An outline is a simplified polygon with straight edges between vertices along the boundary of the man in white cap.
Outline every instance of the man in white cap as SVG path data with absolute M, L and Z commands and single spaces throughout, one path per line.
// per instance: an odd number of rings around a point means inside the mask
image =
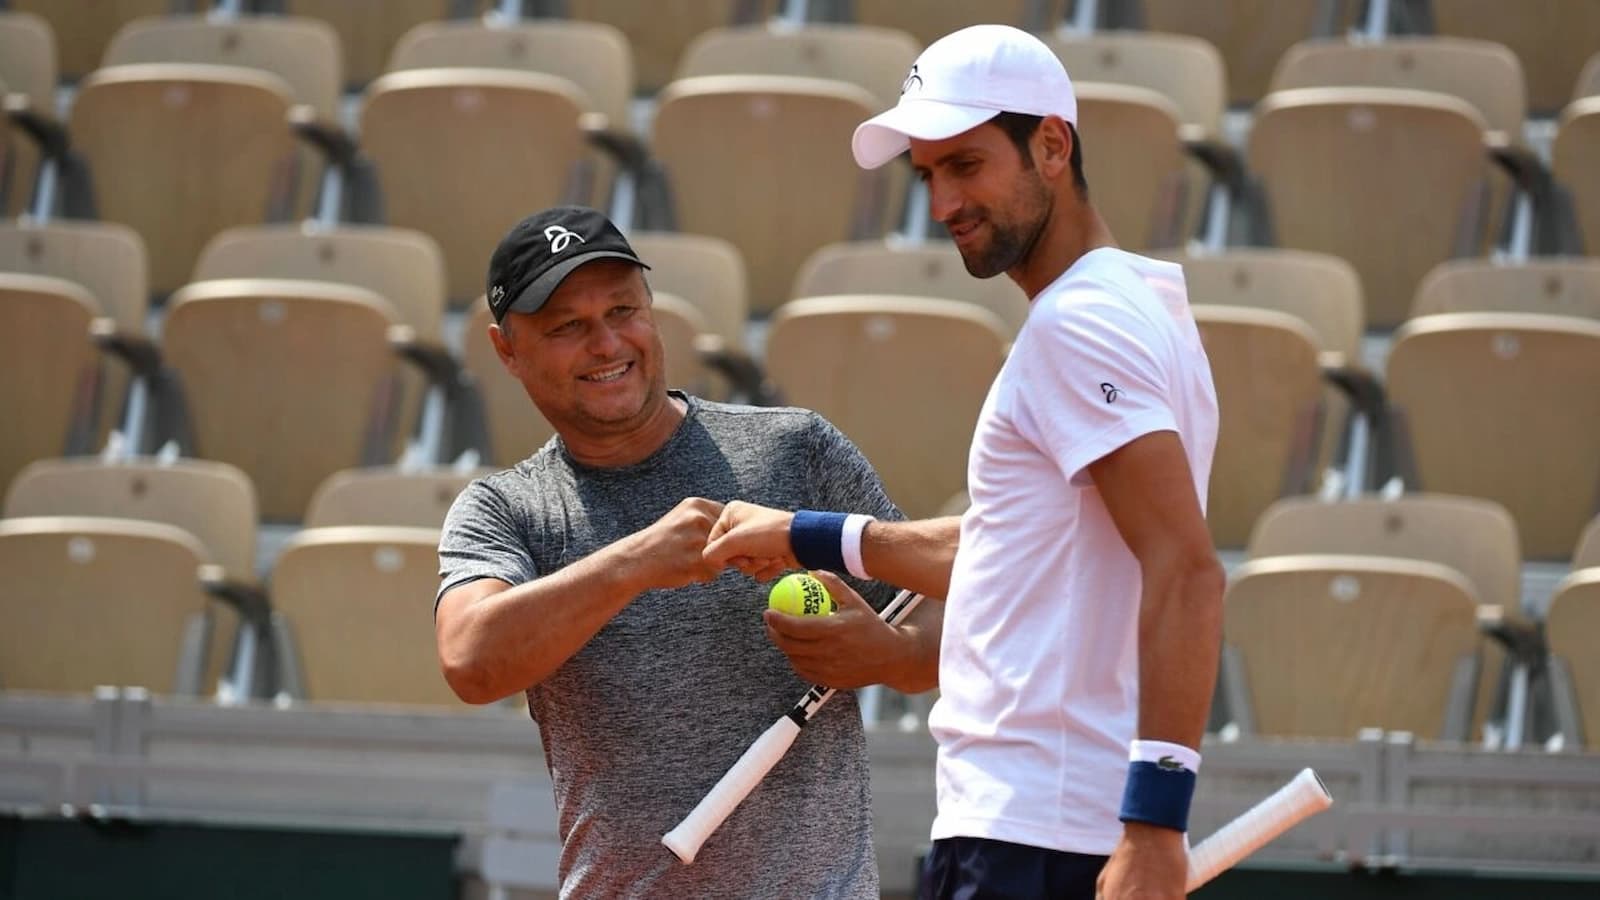
M 897 523 L 729 504 L 713 528 L 705 556 L 755 568 L 844 558 L 852 572 L 947 598 L 939 664 L 940 698 L 929 718 L 938 746 L 935 840 L 922 877 L 923 897 L 1179 898 L 1185 894 L 1187 814 L 1220 650 L 1223 577 L 1204 519 L 1203 505 L 1217 432 L 1217 406 L 1208 363 L 1188 307 L 1181 267 L 1122 251 L 1091 203 L 1083 175 L 1074 90 L 1060 62 L 1040 40 L 1014 28 L 986 25 L 959 30 L 927 47 L 908 75 L 899 104 L 858 127 L 852 145 L 858 164 L 873 169 L 905 153 L 930 192 L 932 216 L 947 226 L 972 275 L 1009 275 L 1031 298 L 1030 314 L 980 413 L 969 461 L 970 508 L 963 518 Z

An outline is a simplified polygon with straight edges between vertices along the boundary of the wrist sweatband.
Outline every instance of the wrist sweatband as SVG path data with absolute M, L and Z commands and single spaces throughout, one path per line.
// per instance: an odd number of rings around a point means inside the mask
M 848 516 L 843 513 L 822 512 L 807 510 L 800 510 L 795 513 L 790 526 L 790 538 L 791 548 L 797 561 L 806 569 L 819 569 L 835 572 L 848 571 L 842 550 L 842 537 Z
M 1119 819 L 1124 822 L 1139 822 L 1186 832 L 1189 809 L 1196 782 L 1200 756 L 1192 748 L 1165 742 L 1136 740 L 1131 744 L 1129 769 Z
M 873 520 L 870 516 L 859 514 L 851 514 L 846 520 L 841 536 L 841 552 L 848 572 L 857 578 L 865 580 L 871 579 L 863 564 L 861 544 L 865 527 Z

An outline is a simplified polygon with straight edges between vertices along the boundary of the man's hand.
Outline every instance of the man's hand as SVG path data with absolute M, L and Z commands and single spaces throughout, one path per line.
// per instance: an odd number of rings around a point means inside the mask
M 1184 897 L 1188 871 L 1188 857 L 1183 834 L 1168 828 L 1130 821 L 1124 825 L 1124 835 L 1103 869 L 1097 883 L 1096 900 L 1180 900 Z
M 722 504 L 712 500 L 691 497 L 684 500 L 654 523 L 619 543 L 624 551 L 621 558 L 639 592 L 651 589 L 667 589 L 716 580 L 723 567 L 707 563 L 703 555 L 708 537 L 723 510 Z
M 720 516 L 711 529 L 703 554 L 705 562 L 717 570 L 730 566 L 759 581 L 770 581 L 787 570 L 799 568 L 799 562 L 794 558 L 790 540 L 790 529 L 793 513 L 734 500 L 721 509 Z
M 818 571 L 811 573 L 823 583 L 834 600 L 836 613 L 825 616 L 795 616 L 768 609 L 764 614 L 768 637 L 789 659 L 793 668 L 804 680 L 836 688 L 852 689 L 887 681 L 886 674 L 916 651 L 915 642 L 909 635 L 884 622 L 857 592 L 832 572 Z

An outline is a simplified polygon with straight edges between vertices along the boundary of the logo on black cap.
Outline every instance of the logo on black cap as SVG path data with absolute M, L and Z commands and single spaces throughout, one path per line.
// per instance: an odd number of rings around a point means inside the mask
M 563 252 L 574 238 L 581 243 L 587 243 L 582 236 L 559 225 L 554 225 L 544 228 L 544 237 L 550 241 L 551 254 Z

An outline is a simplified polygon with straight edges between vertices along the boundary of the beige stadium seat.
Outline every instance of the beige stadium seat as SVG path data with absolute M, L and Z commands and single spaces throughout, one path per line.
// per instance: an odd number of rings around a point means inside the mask
M 652 289 L 673 294 L 695 305 L 703 316 L 709 332 L 718 336 L 732 349 L 746 348 L 746 324 L 749 316 L 748 281 L 743 260 L 737 248 L 725 239 L 681 232 L 658 232 L 642 231 L 628 234 L 629 242 L 641 259 L 652 268 L 645 274 Z
M 1313 2 L 1285 2 L 1281 0 L 1140 0 L 1144 27 L 1150 31 L 1185 34 L 1203 38 L 1218 49 L 1224 58 L 1231 104 L 1251 104 L 1265 95 L 1275 67 L 1282 56 L 1294 44 L 1318 33 L 1318 4 Z
M 1278 245 L 1330 253 L 1350 261 L 1362 276 L 1368 326 L 1392 327 L 1405 319 L 1418 284 L 1429 269 L 1448 258 L 1479 253 L 1485 248 L 1485 189 L 1488 173 L 1484 120 L 1465 101 L 1433 93 L 1374 88 L 1310 88 L 1274 93 L 1262 101 L 1249 140 L 1249 164 L 1264 182 L 1272 224 Z
M 1303 321 L 1287 313 L 1242 307 L 1196 306 L 1192 310 L 1211 365 L 1219 406 L 1219 434 L 1211 472 L 1207 518 L 1214 539 L 1222 547 L 1243 547 L 1258 516 L 1281 496 L 1303 493 L 1313 487 L 1316 449 L 1324 419 L 1322 378 L 1315 335 Z
M 1600 51 L 1597 51 L 1588 61 L 1581 72 L 1573 91 L 1572 99 L 1577 100 L 1593 96 L 1600 96 Z
M 1574 552 L 1572 565 L 1574 569 L 1600 566 L 1600 516 L 1596 516 L 1585 529 Z
M 1234 571 L 1224 601 L 1225 642 L 1239 662 L 1250 714 L 1240 725 L 1245 731 L 1268 736 L 1349 739 L 1366 727 L 1408 731 L 1430 739 L 1467 739 L 1479 661 L 1478 599 L 1471 584 L 1454 569 L 1425 561 L 1364 556 L 1302 555 L 1250 560 Z
M 1439 34 L 1496 41 L 1509 47 L 1519 58 L 1526 72 L 1528 98 L 1531 109 L 1541 115 L 1552 114 L 1568 100 L 1574 76 L 1600 44 L 1600 4 L 1567 0 L 1520 0 L 1516 4 L 1484 3 L 1479 0 L 1431 0 L 1435 28 Z
M 839 80 L 854 84 L 873 94 L 880 109 L 895 105 L 907 75 L 923 46 L 908 33 L 894 29 L 859 25 L 817 24 L 802 27 L 757 25 L 716 29 L 700 35 L 689 46 L 678 69 L 677 78 L 713 75 L 782 75 Z
M 1398 330 L 1386 364 L 1389 401 L 1402 414 L 1415 460 L 1417 483 L 1413 489 L 1487 497 L 1505 505 L 1517 519 L 1527 559 L 1564 559 L 1585 524 L 1594 516 L 1600 491 L 1600 392 L 1585 387 L 1600 384 L 1600 322 L 1568 317 L 1505 313 L 1454 313 L 1414 318 Z
M 870 233 L 881 234 L 888 209 L 897 208 L 886 187 L 893 181 L 886 171 L 860 171 L 850 154 L 850 137 L 858 124 L 876 112 L 876 101 L 865 90 L 841 82 L 780 76 L 710 76 L 676 81 L 662 91 L 651 144 L 667 175 L 679 230 L 724 238 L 738 247 L 748 268 L 752 310 L 764 314 L 786 300 L 799 266 L 816 247 Z
M 172 11 L 174 0 L 11 0 L 9 6 L 14 11 L 32 13 L 46 20 L 55 34 L 61 77 L 74 80 L 86 75 L 101 65 L 106 47 L 119 28 L 139 18 L 165 14 Z
M 1453 260 L 1436 267 L 1423 281 L 1411 311 L 1413 317 L 1440 313 L 1463 312 L 1518 312 L 1577 316 L 1600 320 L 1600 258 L 1567 258 L 1533 257 L 1514 264 L 1502 264 L 1486 260 Z
M 1152 90 L 1167 98 L 1177 110 L 1180 122 L 1198 132 L 1198 136 L 1221 137 L 1222 117 L 1228 101 L 1225 68 L 1220 52 L 1204 39 L 1188 35 L 1124 31 L 1101 32 L 1086 34 L 1058 29 L 1041 37 L 1062 61 L 1075 85 L 1090 82 L 1120 84 Z
M 1183 146 L 1179 138 L 1180 112 L 1165 96 L 1144 88 L 1103 83 L 1076 84 L 1080 131 L 1083 136 L 1083 167 L 1092 201 L 1121 246 L 1134 249 L 1176 246 L 1179 242 L 1187 208 L 1187 179 Z
M 579 119 L 591 102 L 571 81 L 554 76 L 500 69 L 458 68 L 411 70 L 386 74 L 369 85 L 361 118 L 361 144 L 376 164 L 389 224 L 426 232 L 443 247 L 451 302 L 460 306 L 482 293 L 488 255 L 510 227 L 532 211 L 569 201 L 582 202 L 588 193 L 574 186 L 574 172 L 586 150 Z
M 1557 181 L 1571 192 L 1586 250 L 1592 255 L 1600 255 L 1600 167 L 1593 163 L 1600 155 L 1600 95 L 1577 99 L 1561 113 L 1560 126 L 1552 148 L 1552 170 Z
M 577 20 L 602 22 L 619 28 L 628 38 L 635 61 L 636 79 L 635 92 L 647 95 L 655 93 L 672 79 L 686 48 L 695 37 L 714 28 L 762 22 L 778 10 L 778 0 L 653 0 L 649 4 L 634 0 L 566 0 L 568 15 Z
M 483 400 L 489 443 L 487 462 L 498 467 L 509 467 L 533 455 L 555 435 L 554 429 L 535 406 L 520 382 L 505 371 L 487 333 L 493 319 L 481 294 L 474 304 L 463 337 L 463 360 L 465 367 L 475 380 Z
M 390 346 L 390 331 L 397 318 L 392 305 L 369 290 L 334 283 L 267 279 L 228 279 L 188 284 L 173 296 L 162 332 L 166 361 L 179 374 L 195 445 L 190 455 L 232 463 L 247 473 L 258 489 L 262 516 L 269 521 L 299 521 L 316 486 L 331 473 L 358 465 L 391 461 L 398 447 L 396 421 L 406 415 L 394 386 L 398 363 Z
M 1008 343 L 1005 325 L 991 313 L 964 302 L 888 296 L 847 296 L 799 299 L 782 306 L 773 317 L 766 348 L 767 371 L 788 404 L 812 409 L 823 415 L 855 443 L 879 472 L 891 499 L 912 519 L 933 515 L 965 485 L 967 455 L 980 409 L 1003 360 Z
M 319 486 L 310 503 L 304 524 L 308 528 L 369 525 L 440 529 L 452 503 L 473 479 L 495 470 L 479 469 L 463 473 L 450 469 L 405 470 L 392 467 L 373 467 L 341 471 L 329 477 Z
M 480 21 L 439 21 L 422 23 L 405 34 L 396 45 L 388 65 L 389 71 L 449 67 L 504 68 L 560 76 L 576 84 L 591 101 L 594 110 L 603 113 L 613 129 L 629 131 L 634 78 L 631 53 L 626 36 L 614 27 L 602 23 L 551 20 L 490 25 Z
M 0 12 L 0 96 L 10 93 L 26 96 L 30 110 L 43 112 L 55 119 L 57 67 L 55 40 L 48 23 L 36 14 L 16 12 Z M 17 216 L 28 208 L 37 173 L 39 153 L 35 142 L 13 125 L 8 139 L 4 133 L 7 128 L 5 115 L 0 115 L 0 162 L 11 165 L 9 193 L 0 204 L 0 216 Z
M 1272 82 L 1273 91 L 1320 87 L 1364 87 L 1397 88 L 1437 92 L 1458 97 L 1476 108 L 1489 127 L 1513 143 L 1520 143 L 1527 105 L 1522 67 L 1516 55 L 1504 45 L 1485 40 L 1430 36 L 1426 37 L 1392 37 L 1380 42 L 1322 39 L 1302 42 L 1289 49 L 1277 67 Z
M 224 227 L 264 221 L 290 197 L 294 141 L 287 119 L 292 96 L 284 81 L 268 73 L 235 67 L 180 64 L 139 64 L 100 69 L 84 79 L 72 109 L 70 129 L 74 143 L 89 162 L 98 210 L 103 218 L 132 226 L 143 238 L 149 251 L 151 291 L 164 294 L 186 281 L 202 245 Z
M 1287 249 L 1238 247 L 1216 253 L 1160 254 L 1182 265 L 1190 304 L 1238 306 L 1288 313 L 1302 320 L 1315 333 L 1318 350 L 1337 357 L 1323 356 L 1326 363 L 1354 363 L 1360 360 L 1360 344 L 1364 328 L 1362 291 L 1359 275 L 1345 260 L 1327 254 Z
M 431 605 L 438 583 L 437 529 L 386 527 L 339 527 L 307 529 L 291 538 L 273 568 L 271 580 L 272 604 L 281 624 L 290 634 L 291 653 L 279 656 L 297 675 L 299 684 L 289 689 L 291 695 L 315 701 L 448 705 L 460 705 L 437 666 Z
M 141 685 L 157 693 L 200 694 L 209 634 L 216 623 L 198 574 L 207 554 L 195 537 L 171 525 L 130 520 L 74 517 L 0 519 L 0 606 L 7 624 L 0 632 L 0 686 L 10 689 L 88 693 L 100 685 Z
M 1557 586 L 1546 615 L 1545 628 L 1552 659 L 1553 681 L 1557 691 L 1558 719 L 1565 719 L 1563 731 L 1580 731 L 1583 738 L 1582 742 L 1568 741 L 1568 749 L 1600 750 L 1600 654 L 1595 651 L 1600 642 L 1600 566 L 1593 565 L 1573 572 Z M 1570 747 L 1572 743 L 1581 743 L 1579 748 Z
M 897 29 L 910 33 L 924 46 L 952 32 L 971 25 L 990 23 L 1006 24 L 1025 29 L 1037 29 L 1056 19 L 1061 5 L 1057 0 L 1045 0 L 1044 21 L 1033 20 L 1037 0 L 986 0 L 981 4 L 934 2 L 907 2 L 903 0 L 854 0 L 855 20 L 861 24 Z
M 411 28 L 428 21 L 444 19 L 463 5 L 463 0 L 283 0 L 283 10 L 286 14 L 322 20 L 332 26 L 341 41 L 344 72 L 347 83 L 353 86 L 363 85 L 382 73 L 394 46 Z M 471 0 L 470 11 L 475 14 L 492 5 L 484 0 Z
M 99 369 L 97 353 L 90 339 L 90 322 L 101 313 L 97 302 L 81 285 L 62 279 L 43 276 L 0 273 L 0 420 L 10 424 L 0 446 L 0 485 L 8 484 L 27 463 L 72 452 L 89 452 L 88 434 Z
M 863 294 L 892 294 L 960 300 L 976 304 L 992 312 L 1006 325 L 1008 335 L 1016 336 L 1030 310 L 1028 298 L 1015 283 L 1003 275 L 981 280 L 968 274 L 958 251 L 948 242 L 895 245 L 880 240 L 831 244 L 818 250 L 806 262 L 798 275 L 791 295 L 796 298 L 830 295 Z

